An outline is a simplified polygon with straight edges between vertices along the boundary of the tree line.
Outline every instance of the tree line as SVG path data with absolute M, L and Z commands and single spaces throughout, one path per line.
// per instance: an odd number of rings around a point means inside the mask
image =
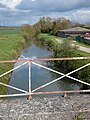
M 24 24 L 22 27 L 22 30 L 24 34 L 24 37 L 27 39 L 31 39 L 29 38 L 35 37 L 40 33 L 49 33 L 51 35 L 56 35 L 56 33 L 59 29 L 60 30 L 67 28 L 79 26 L 81 27 L 85 27 L 85 25 L 84 24 L 76 23 L 73 22 L 65 18 L 64 17 L 55 19 L 56 18 L 45 17 L 41 17 L 43 18 L 40 18 L 38 22 L 33 25 L 28 24 Z
M 40 18 L 38 22 L 36 24 L 32 25 L 28 24 L 24 24 L 22 27 L 22 30 L 25 38 L 29 39 L 36 36 L 40 33 L 49 33 L 51 35 L 56 35 L 56 32 L 59 30 L 67 28 L 74 26 L 75 26 L 79 25 L 77 23 L 73 23 L 69 20 L 65 18 L 64 17 L 55 19 L 56 18 L 45 17 L 41 17 L 43 18 Z

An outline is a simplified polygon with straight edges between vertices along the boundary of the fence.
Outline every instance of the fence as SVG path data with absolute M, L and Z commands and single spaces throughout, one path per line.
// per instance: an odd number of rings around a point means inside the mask
M 84 65 L 66 74 L 60 72 L 47 67 L 37 63 L 37 61 L 49 61 L 64 60 L 79 60 L 90 59 L 90 57 L 75 57 L 71 58 L 49 58 L 33 59 L 27 59 L 11 60 L 0 60 L 0 64 L 5 63 L 9 63 L 22 62 L 22 64 L 4 73 L 0 75 L 0 78 L 14 71 L 15 70 L 16 70 L 25 65 L 28 64 L 28 66 L 29 70 L 28 68 L 29 77 L 28 79 L 29 83 L 28 85 L 29 87 L 28 91 L 26 91 L 22 89 L 9 85 L 8 85 L 4 83 L 0 82 L 0 85 L 2 85 L 13 89 L 19 91 L 23 93 L 17 94 L 12 94 L 0 95 L 0 97 L 11 97 L 15 96 L 13 97 L 20 96 L 28 96 L 28 100 L 29 98 L 30 100 L 33 95 L 46 94 L 60 94 L 73 93 L 86 92 L 90 92 L 90 90 L 78 90 L 64 91 L 60 91 L 44 92 L 36 92 L 39 90 L 42 88 L 43 88 L 55 82 L 60 80 L 65 77 L 69 78 L 80 83 L 90 86 L 90 83 L 85 82 L 76 78 L 69 76 L 72 74 L 76 72 L 89 66 L 90 64 L 90 63 Z M 50 82 L 47 83 L 43 85 L 38 87 L 38 88 L 32 90 L 31 81 L 32 83 L 31 76 L 31 64 L 33 64 L 40 67 L 50 71 L 58 74 L 62 76 L 60 77 L 55 79 Z

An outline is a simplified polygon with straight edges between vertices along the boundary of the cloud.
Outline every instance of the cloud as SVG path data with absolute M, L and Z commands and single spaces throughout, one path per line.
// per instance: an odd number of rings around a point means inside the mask
M 89 7 L 90 5 L 90 0 L 85 1 L 87 0 L 73 0 L 73 3 L 72 0 L 55 0 L 57 1 L 53 0 L 32 0 L 34 1 L 30 0 L 22 0 L 20 4 L 17 5 L 17 8 L 23 10 L 32 10 L 45 11 L 52 12 L 50 11 L 55 12 L 55 11 L 58 12 L 62 12 L 71 10 L 78 9 L 85 7 Z
M 0 3 L 1 4 L 7 7 L 7 8 L 14 9 L 15 9 L 15 7 L 19 4 L 21 4 L 19 3 L 23 0 L 1 0 Z
M 4 5 L 0 3 L 0 8 L 4 8 L 5 6 Z
M 40 17 L 44 16 L 48 16 L 53 18 L 66 17 L 68 19 L 78 22 L 82 23 L 89 22 L 90 22 L 90 17 L 89 19 L 90 13 L 90 0 L 55 0 L 57 1 L 53 0 L 0 0 L 0 24 L 9 25 L 20 25 L 26 23 L 34 24 L 34 23 L 38 21 Z
M 9 26 L 14 25 L 20 25 L 26 23 L 27 19 L 29 19 L 28 15 L 29 17 L 29 13 L 26 11 L 14 10 L 14 11 L 10 9 L 4 8 L 0 8 L 0 24 L 4 23 L 2 24 L 6 26 L 7 25 L 11 25 Z
M 46 16 L 51 16 L 52 18 L 56 17 L 55 18 L 65 17 L 65 18 L 75 22 L 84 23 L 82 24 L 89 22 L 90 22 L 90 16 L 89 18 L 90 14 L 90 7 L 86 8 L 84 8 L 70 11 L 62 12 L 52 12 Z
M 30 1 L 35 2 L 37 0 L 32 0 Z
M 80 22 L 81 23 L 90 22 L 90 16 L 89 18 L 90 14 L 90 8 L 86 9 L 84 9 L 78 10 L 72 13 L 71 12 L 70 18 L 74 21 Z

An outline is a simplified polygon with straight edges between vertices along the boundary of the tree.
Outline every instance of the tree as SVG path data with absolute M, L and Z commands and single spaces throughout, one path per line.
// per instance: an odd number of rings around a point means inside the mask
M 49 17 L 45 17 L 47 18 L 43 17 L 39 19 L 41 20 L 37 21 L 39 22 L 35 24 L 36 29 L 38 32 L 38 28 L 40 32 L 45 33 L 49 33 L 55 35 L 58 30 L 63 29 L 69 27 L 70 27 L 71 23 L 70 21 L 64 18 L 53 19 Z
M 22 26 L 23 35 L 25 39 L 30 40 L 31 37 L 32 39 L 35 35 L 35 31 L 34 27 L 28 24 L 26 24 Z

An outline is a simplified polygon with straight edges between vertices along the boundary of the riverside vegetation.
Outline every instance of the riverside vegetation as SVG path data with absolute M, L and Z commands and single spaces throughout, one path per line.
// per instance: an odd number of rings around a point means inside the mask
M 90 56 L 90 54 L 88 53 L 83 52 L 76 49 L 78 48 L 71 46 L 70 41 L 71 40 L 66 39 L 62 39 L 62 43 L 60 44 L 55 40 L 57 39 L 61 39 L 54 36 L 46 34 L 39 34 L 38 36 L 38 40 L 39 40 L 51 50 L 53 54 L 51 57 L 56 58 L 72 57 L 79 57 Z M 50 62 L 52 63 L 52 67 L 57 70 L 62 72 L 67 73 L 72 71 L 90 62 L 90 60 L 74 60 L 70 61 L 72 60 L 68 61 L 63 60 L 61 61 Z M 86 82 L 90 83 L 90 66 L 89 66 L 71 75 L 74 77 L 82 80 Z M 85 85 L 82 84 L 80 85 L 81 89 L 88 89 L 89 87 Z
M 20 53 L 23 48 L 24 48 L 26 43 L 22 36 L 21 29 L 16 27 L 17 28 L 13 28 L 15 29 L 8 27 L 10 28 L 5 27 L 7 28 L 2 27 L 1 29 L 0 27 L 0 60 L 9 60 L 16 59 Z M 7 71 L 11 69 L 12 69 L 14 64 L 12 63 L 0 63 L 0 74 L 2 74 Z M 6 83 L 6 85 L 9 81 L 10 75 L 12 74 L 9 74 L 0 78 L 0 82 Z M 7 88 L 4 86 L 0 85 L 0 94 L 6 94 L 7 92 Z
M 56 39 L 61 39 L 55 36 L 57 31 L 61 29 L 62 29 L 74 26 L 74 27 L 79 26 L 83 27 L 86 26 L 78 23 L 74 24 L 71 21 L 64 18 L 53 19 L 49 17 L 45 18 L 45 17 L 42 18 L 40 18 L 40 19 L 36 24 L 32 26 L 27 24 L 23 26 L 24 36 L 26 38 L 38 37 L 37 38 L 38 40 L 42 42 L 45 46 L 51 50 L 53 54 L 53 56 L 50 56 L 55 58 L 72 57 L 77 57 L 90 56 L 90 54 L 77 50 L 77 49 L 74 45 L 74 48 L 71 44 L 71 41 L 69 41 L 73 38 L 68 39 L 70 38 L 64 39 L 66 38 L 62 39 L 62 40 L 61 44 L 58 43 Z M 67 61 L 61 60 L 63 61 L 56 61 L 51 64 L 53 65 L 52 67 L 65 73 L 71 72 L 72 71 L 90 62 L 90 60 L 79 60 Z M 86 82 L 90 83 L 90 66 L 87 67 L 79 71 L 74 73 L 74 74 L 71 75 L 74 77 L 80 79 Z M 88 86 L 87 86 L 83 84 L 80 85 L 81 89 L 88 89 Z

